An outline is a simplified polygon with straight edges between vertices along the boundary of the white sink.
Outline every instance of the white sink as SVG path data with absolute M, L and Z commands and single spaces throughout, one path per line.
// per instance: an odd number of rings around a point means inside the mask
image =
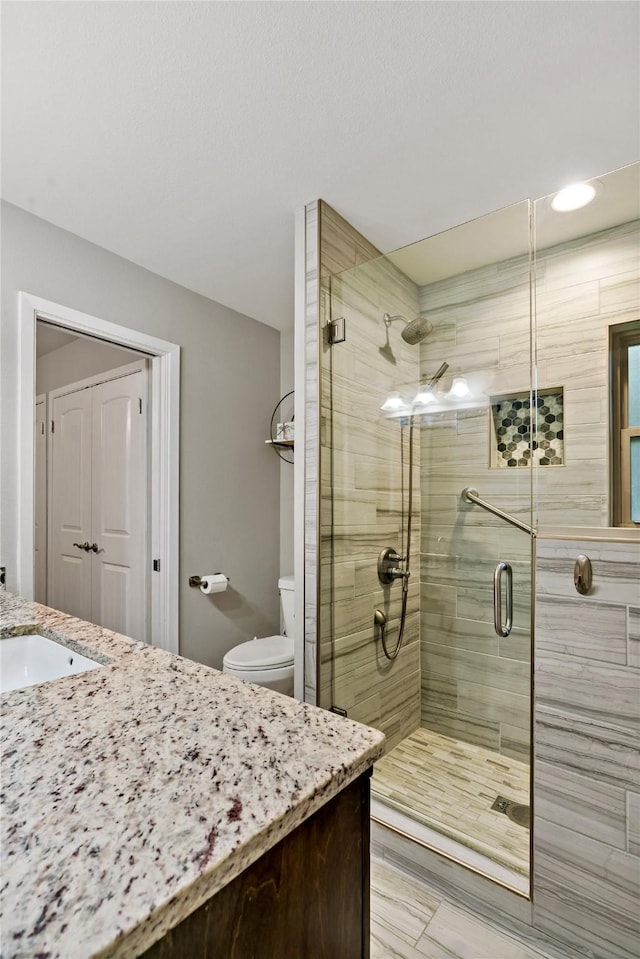
M 0 693 L 23 688 L 100 667 L 100 664 L 36 632 L 23 635 L 11 635 L 0 639 Z

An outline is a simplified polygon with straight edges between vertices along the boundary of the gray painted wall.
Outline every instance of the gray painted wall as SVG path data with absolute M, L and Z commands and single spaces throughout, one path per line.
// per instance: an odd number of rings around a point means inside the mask
M 17 487 L 17 295 L 20 290 L 181 345 L 180 584 L 180 650 L 186 656 L 219 668 L 225 651 L 245 639 L 277 631 L 279 624 L 277 581 L 279 570 L 279 461 L 265 444 L 270 414 L 280 395 L 280 339 L 278 331 L 164 279 L 13 206 L 2 203 L 2 322 L 0 330 L 1 382 L 1 463 L 0 554 L 8 569 L 8 588 L 14 581 L 17 557 L 16 497 Z M 207 597 L 187 586 L 188 575 L 219 570 L 230 576 L 230 588 L 224 595 Z
M 282 461 L 280 469 L 280 570 L 282 575 L 292 575 L 294 568 L 294 466 Z M 280 389 L 282 397 L 294 388 L 294 332 L 293 327 L 289 330 L 281 332 L 280 336 L 281 344 Z M 287 404 L 287 409 L 293 408 L 292 396 Z

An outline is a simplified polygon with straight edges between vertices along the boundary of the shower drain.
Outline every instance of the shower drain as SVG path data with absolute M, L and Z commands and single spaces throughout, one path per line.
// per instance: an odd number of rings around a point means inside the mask
M 518 803 L 501 796 L 497 796 L 490 808 L 499 812 L 506 814 L 509 819 L 518 825 L 528 829 L 531 822 L 531 813 L 530 806 L 524 804 Z

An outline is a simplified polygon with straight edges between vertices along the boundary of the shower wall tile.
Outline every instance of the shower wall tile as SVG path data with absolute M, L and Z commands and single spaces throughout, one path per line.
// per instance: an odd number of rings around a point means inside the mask
M 536 601 L 536 623 L 539 631 L 536 646 L 539 656 L 548 653 L 558 656 L 573 656 L 625 665 L 627 661 L 627 606 L 602 603 L 579 597 L 562 598 L 555 596 L 545 596 L 539 594 Z M 589 621 L 589 631 L 585 632 L 584 623 L 585 615 Z
M 543 249 L 539 254 L 539 258 L 544 267 L 544 287 L 549 290 L 576 285 L 592 279 L 599 281 L 604 276 L 613 276 L 637 270 L 640 258 L 637 240 L 637 221 L 631 221 L 620 226 L 614 227 L 601 233 L 588 235 L 553 248 L 549 256 Z
M 530 671 L 528 665 L 515 660 L 503 659 L 498 662 L 499 657 L 464 649 L 423 642 L 423 663 L 427 662 L 429 666 L 425 672 L 461 681 L 475 682 L 485 686 L 485 695 L 490 696 L 492 690 L 515 692 L 523 696 L 528 696 L 530 684 Z
M 587 776 L 541 761 L 536 765 L 536 814 L 543 819 L 560 826 L 566 826 L 569 822 L 573 831 L 618 849 L 626 850 L 627 816 L 625 790 L 597 780 L 592 776 Z
M 481 495 L 530 522 L 530 475 L 526 469 L 515 479 L 490 468 L 490 412 L 488 399 L 485 407 L 437 416 L 423 426 L 421 448 L 422 514 L 421 577 L 423 597 L 421 623 L 422 724 L 431 729 L 528 762 L 530 713 L 530 542 L 524 533 L 510 540 L 504 537 L 504 521 L 461 500 L 462 489 L 474 485 Z M 420 304 L 435 328 L 422 352 L 423 376 L 454 357 L 454 373 L 482 374 L 488 394 L 527 390 L 529 381 L 529 280 L 527 257 L 501 268 L 495 265 L 422 288 Z M 502 651 L 493 626 L 493 573 L 500 558 L 513 564 L 515 627 L 510 648 Z M 504 367 L 503 346 L 520 335 L 527 334 L 520 365 Z M 430 595 L 447 599 L 447 605 L 432 606 L 425 599 Z M 441 342 L 436 335 L 441 324 L 446 324 L 449 336 Z
M 385 545 L 401 546 L 403 523 L 400 462 L 408 469 L 408 430 L 401 431 L 399 423 L 382 419 L 379 408 L 390 389 L 415 388 L 419 372 L 419 353 L 402 342 L 397 326 L 389 330 L 389 343 L 398 361 L 394 366 L 378 349 L 385 344 L 384 312 L 414 316 L 418 308 L 416 287 L 331 208 L 319 202 L 319 299 L 317 331 L 327 324 L 330 306 L 333 316 L 345 316 L 347 342 L 330 348 L 316 334 L 315 363 L 320 365 L 321 414 L 319 444 L 322 495 L 319 503 L 320 561 L 319 699 L 322 705 L 335 705 L 347 710 L 350 717 L 381 728 L 387 734 L 389 747 L 420 725 L 419 577 L 411 585 L 404 644 L 399 657 L 391 664 L 384 658 L 373 620 L 375 608 L 384 609 L 388 618 L 389 644 L 393 646 L 398 631 L 401 603 L 400 585 L 382 590 L 376 572 L 378 554 Z M 416 516 L 414 566 L 419 566 L 419 452 L 417 448 L 414 469 Z M 318 507 L 318 500 L 309 498 L 309 508 Z
M 640 894 L 640 848 L 637 841 L 637 798 L 640 781 L 640 671 L 627 663 L 626 632 L 640 601 L 640 542 L 576 542 L 540 538 L 537 545 L 538 571 L 536 586 L 535 739 L 536 748 L 534 822 L 534 925 L 581 947 L 585 954 L 603 959 L 631 959 L 636 956 L 640 933 L 638 906 Z M 573 564 L 579 551 L 592 557 L 594 584 L 591 594 L 580 597 L 573 585 Z
M 530 726 L 530 700 L 528 691 L 523 695 L 507 690 L 495 690 L 490 687 L 488 692 L 486 687 L 478 683 L 461 680 L 457 683 L 458 694 L 457 699 L 457 706 L 460 711 L 469 715 L 477 716 L 486 721 L 504 724 L 528 731 Z
M 493 625 L 494 615 L 493 591 L 487 588 L 462 587 L 458 591 L 458 600 L 457 605 L 458 615 L 468 620 L 474 620 Z M 528 625 L 519 632 L 515 627 L 504 645 L 503 656 L 513 646 L 521 650 L 523 641 L 526 649 L 526 658 L 529 659 L 530 633 L 528 626 L 530 619 L 531 601 L 529 584 L 523 584 L 520 590 L 514 582 L 513 596 L 514 614 L 514 621 Z M 521 651 L 516 657 L 512 653 L 512 658 L 523 659 Z M 499 555 L 509 555 L 501 551 Z
M 630 606 L 628 610 L 628 665 L 640 669 L 640 607 Z
M 499 747 L 498 751 L 503 755 L 520 761 L 529 764 L 531 755 L 530 728 L 523 729 L 522 727 L 514 726 L 501 722 L 499 732 Z
M 627 792 L 627 848 L 628 852 L 636 856 L 640 857 L 640 793 Z
M 497 752 L 500 750 L 500 724 L 483 721 L 479 717 L 466 716 L 457 709 L 444 707 L 430 702 L 427 693 L 427 689 L 425 685 L 421 703 L 421 725 L 427 728 L 446 736 L 475 744 Z M 528 757 L 522 761 L 528 761 Z
M 638 221 L 623 225 L 539 252 L 536 260 L 542 268 L 536 275 L 536 340 L 539 388 L 563 385 L 565 392 L 565 468 L 556 472 L 565 474 L 559 481 L 570 496 L 563 525 L 580 525 L 585 522 L 601 526 L 609 523 L 608 430 L 608 392 L 607 377 L 609 325 L 637 318 L 640 304 L 640 245 L 638 241 Z M 539 525 L 547 529 L 554 522 L 550 510 L 554 504 L 554 476 L 541 478 L 538 500 Z M 589 495 L 601 497 L 600 511 L 596 513 L 586 500 Z M 585 478 L 589 481 L 590 489 L 585 488 Z
M 458 592 L 455 587 L 432 583 L 423 583 L 421 585 L 421 592 L 420 607 L 422 613 L 441 614 L 456 616 L 458 615 Z
M 466 712 L 456 727 L 453 720 L 460 708 L 460 648 L 492 655 L 496 675 L 509 660 L 525 665 L 530 659 L 529 539 L 486 512 L 461 501 L 460 492 L 474 485 L 482 496 L 526 522 L 531 522 L 529 474 L 524 467 L 516 482 L 490 466 L 490 420 L 488 399 L 486 407 L 434 419 L 423 427 L 421 441 L 422 524 L 421 569 L 423 722 L 487 745 L 487 728 L 479 719 L 475 734 L 472 715 Z M 536 266 L 536 341 L 540 390 L 564 389 L 564 466 L 536 470 L 537 524 L 548 529 L 555 525 L 600 526 L 608 523 L 608 407 L 607 358 L 609 325 L 638 315 L 640 285 L 637 222 L 538 252 Z M 527 256 L 434 283 L 420 290 L 420 306 L 435 326 L 421 353 L 423 376 L 453 356 L 457 372 L 483 374 L 487 395 L 513 395 L 528 390 L 530 369 L 529 280 Z M 594 628 L 583 636 L 565 608 L 542 601 L 539 615 L 547 617 L 548 634 L 560 648 L 547 651 L 549 660 L 570 650 L 588 660 L 587 672 L 606 696 L 609 681 L 620 681 L 615 668 L 625 669 L 627 661 L 640 665 L 637 619 L 630 613 L 628 640 L 622 623 L 627 605 L 638 603 L 636 571 L 608 561 L 606 547 L 575 543 L 576 552 L 587 552 L 598 569 L 592 599 L 606 605 L 594 608 Z M 513 564 L 516 628 L 509 639 L 489 647 L 493 616 L 492 575 L 499 558 Z M 579 715 L 551 715 L 545 728 L 550 755 L 571 740 L 576 762 L 588 769 L 588 752 L 581 747 L 582 721 Z M 628 775 L 615 763 L 616 749 L 607 747 L 605 734 L 596 744 L 597 762 L 618 783 Z M 503 720 L 496 748 L 512 748 L 518 726 Z M 578 680 L 570 673 L 561 675 L 577 710 L 583 707 Z M 626 756 L 628 733 L 612 718 L 612 738 Z M 433 691 L 444 680 L 456 684 L 455 708 L 451 685 L 446 708 Z M 572 580 L 560 580 L 560 594 L 572 602 L 576 595 Z M 555 702 L 560 694 L 551 664 L 545 673 Z M 621 711 L 634 693 L 629 688 L 627 698 L 621 694 Z M 557 579 L 554 564 L 542 574 Z M 491 702 L 491 685 L 481 690 Z M 453 660 L 447 670 L 443 665 L 446 654 Z
M 535 708 L 535 739 L 536 753 L 539 760 L 554 764 L 561 768 L 591 776 L 598 781 L 636 791 L 640 790 L 640 758 L 638 754 L 638 739 L 636 731 L 620 725 L 604 722 L 594 723 L 593 717 L 573 713 L 561 708 L 548 707 L 538 701 Z
M 536 595 L 563 597 L 579 602 L 584 600 L 576 592 L 573 580 L 573 566 L 578 555 L 585 554 L 592 560 L 593 584 L 588 598 L 589 606 L 594 601 L 631 607 L 630 622 L 634 620 L 634 611 L 640 603 L 640 569 L 633 553 L 620 547 L 629 545 L 599 540 L 573 540 L 568 546 L 567 541 L 544 539 L 544 549 L 538 549 L 536 563 Z
M 570 654 L 553 656 L 541 650 L 536 653 L 536 686 L 540 700 L 547 705 L 565 708 L 571 712 L 591 717 L 594 721 L 622 727 L 640 732 L 640 672 L 625 667 L 593 661 Z M 574 625 L 582 614 L 582 628 L 586 630 L 584 623 L 589 618 L 587 610 L 581 611 L 574 612 Z M 541 635 L 545 635 L 540 624 Z

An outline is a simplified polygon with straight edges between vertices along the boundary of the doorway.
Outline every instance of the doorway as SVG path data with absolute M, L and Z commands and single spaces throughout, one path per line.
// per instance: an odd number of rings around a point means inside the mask
M 147 560 L 150 528 L 148 451 L 149 417 L 148 389 L 149 365 L 147 355 L 83 336 L 77 336 L 38 320 L 36 326 L 35 598 L 38 602 L 145 642 L 149 637 L 150 580 Z
M 143 356 L 148 372 L 148 452 L 146 464 L 149 477 L 148 523 L 145 551 L 145 574 L 148 580 L 148 639 L 154 645 L 178 653 L 178 497 L 179 459 L 179 376 L 180 346 L 23 292 L 19 295 L 20 309 L 19 359 L 21 374 L 19 392 L 20 463 L 18 587 L 19 594 L 28 599 L 34 598 L 41 564 L 43 520 L 33 493 L 43 474 L 36 455 L 39 441 L 37 422 L 46 423 L 40 392 L 36 393 L 36 325 L 40 320 L 62 335 L 87 338 L 120 350 L 125 363 L 132 350 Z M 94 553 L 93 542 L 100 548 L 96 539 L 87 538 L 88 552 Z M 86 540 L 76 539 L 82 548 Z

